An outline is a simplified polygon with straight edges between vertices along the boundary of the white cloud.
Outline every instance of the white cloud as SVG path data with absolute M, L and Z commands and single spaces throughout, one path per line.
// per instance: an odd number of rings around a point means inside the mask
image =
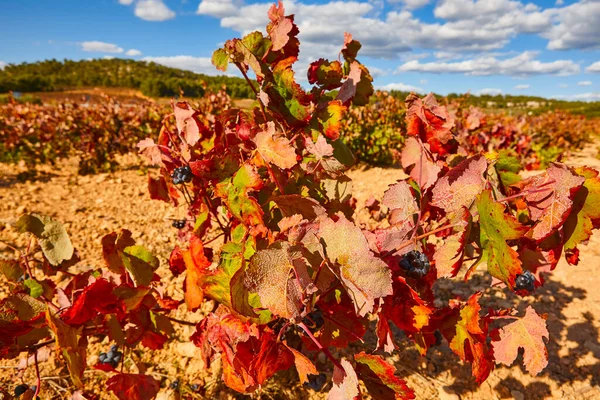
M 104 58 L 102 59 L 111 60 L 115 58 L 114 56 L 106 55 L 102 57 Z
M 418 82 L 423 85 L 424 85 L 428 83 L 428 80 L 424 79 L 422 79 Z
M 581 101 L 600 101 L 600 92 L 586 92 L 588 93 L 583 93 L 572 95 L 560 95 L 554 96 L 555 98 L 564 99 L 562 100 Z
M 174 18 L 176 14 L 164 4 L 162 0 L 138 0 L 135 6 L 134 12 L 136 16 L 142 19 L 149 21 L 161 21 L 168 20 Z
M 555 5 L 560 6 L 562 6 L 564 4 L 564 0 L 556 0 Z
M 554 9 L 549 11 L 553 16 L 554 23 L 551 29 L 541 35 L 549 39 L 548 48 L 553 50 L 582 49 L 600 48 L 600 19 L 600 2 L 597 0 L 582 0 L 573 4 L 563 8 Z
M 426 91 L 425 90 L 419 87 L 414 86 L 405 84 L 403 83 L 389 83 L 389 84 L 381 86 L 377 86 L 376 88 L 380 90 L 389 91 L 395 90 L 397 91 L 412 92 L 423 93 Z
M 134 0 L 118 0 L 120 4 L 125 5 L 130 5 L 132 4 Z
M 387 0 L 391 3 L 398 3 L 403 4 L 403 6 L 407 9 L 412 9 L 410 10 L 421 8 L 430 3 L 430 0 Z
M 502 94 L 502 90 L 501 89 L 493 88 L 485 88 L 475 92 L 476 95 L 490 95 L 495 96 L 493 95 L 498 95 Z
M 8 64 L 6 62 L 2 61 L 0 61 L 0 70 L 3 70 Z
M 382 12 L 377 1 L 330 1 L 323 4 L 305 4 L 298 0 L 287 0 L 285 4 L 287 14 L 295 14 L 295 20 L 300 30 L 301 54 L 310 58 L 329 57 L 338 52 L 344 33 L 352 26 L 354 37 L 362 43 L 361 55 L 377 58 L 394 59 L 414 48 L 438 50 L 449 54 L 464 51 L 479 52 L 502 48 L 519 33 L 538 33 L 548 30 L 552 25 L 552 13 L 532 5 L 525 5 L 515 0 L 439 0 L 434 13 L 442 22 L 427 23 L 417 18 L 407 9 Z M 232 29 L 242 34 L 263 29 L 268 21 L 267 12 L 273 1 L 264 1 L 247 5 L 243 0 L 201 0 L 196 13 L 219 18 L 221 26 Z M 397 0 L 406 5 L 425 4 L 424 0 Z
M 216 75 L 219 73 L 212 64 L 211 59 L 207 57 L 196 57 L 184 55 L 180 55 L 178 56 L 152 57 L 145 57 L 141 60 L 159 64 L 170 67 L 188 70 L 198 73 L 202 73 L 210 75 Z
M 529 84 L 520 84 L 515 86 L 515 89 L 519 90 L 523 90 L 531 88 Z
M 461 73 L 467 75 L 477 75 L 481 76 L 492 75 L 525 76 L 544 74 L 569 75 L 578 73 L 580 69 L 579 65 L 570 60 L 560 60 L 549 62 L 543 62 L 534 59 L 536 52 L 525 52 L 512 58 L 501 59 L 491 56 L 483 56 L 478 58 L 456 62 L 437 62 L 421 63 L 418 61 L 411 61 L 399 66 L 396 72 L 419 72 L 442 73 Z
M 377 67 L 371 66 L 367 66 L 368 70 L 369 70 L 370 74 L 373 78 L 381 77 L 387 75 L 388 75 L 389 71 Z
M 124 53 L 128 56 L 138 56 L 142 55 L 142 52 L 139 50 L 135 49 L 131 49 Z
M 592 81 L 581 81 L 576 84 L 579 86 L 591 86 L 593 84 Z
M 565 83 L 561 83 L 557 85 L 560 88 L 568 88 L 569 86 L 569 85 Z
M 86 41 L 80 43 L 83 51 L 90 52 L 116 53 L 121 53 L 125 50 L 115 44 L 98 41 Z
M 197 10 L 197 14 L 209 15 L 214 17 L 221 18 L 230 17 L 235 16 L 240 5 L 240 2 L 231 0 L 204 0 L 200 2 Z
M 597 61 L 586 68 L 586 72 L 596 73 L 600 73 L 600 61 Z

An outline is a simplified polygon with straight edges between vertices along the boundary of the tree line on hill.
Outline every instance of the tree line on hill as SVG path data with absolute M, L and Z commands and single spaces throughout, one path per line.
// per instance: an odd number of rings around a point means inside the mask
M 49 92 L 66 90 L 85 87 L 114 87 L 138 89 L 145 95 L 151 97 L 169 97 L 179 95 L 182 90 L 186 97 L 201 97 L 207 88 L 215 92 L 225 85 L 230 96 L 234 98 L 251 98 L 255 97 L 247 83 L 243 78 L 223 76 L 210 76 L 168 67 L 151 62 L 115 58 L 74 61 L 70 60 L 59 61 L 55 59 L 30 63 L 10 64 L 0 71 L 0 93 L 6 93 L 10 91 L 27 92 Z

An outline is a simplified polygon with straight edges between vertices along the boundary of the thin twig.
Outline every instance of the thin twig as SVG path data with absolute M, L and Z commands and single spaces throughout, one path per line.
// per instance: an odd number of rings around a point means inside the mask
M 41 385 L 41 381 L 39 367 L 38 363 L 37 350 L 34 353 L 34 358 L 36 375 L 37 383 L 35 392 L 33 396 L 33 398 L 37 398 L 38 395 L 40 391 Z
M 335 359 L 328 349 L 321 344 L 314 336 L 307 326 L 302 322 L 301 322 L 297 324 L 300 328 L 304 330 L 305 332 L 309 337 L 316 345 L 319 349 L 319 350 L 323 351 L 328 358 L 334 363 L 334 365 L 344 371 L 344 369 L 337 359 Z
M 196 327 L 197 323 L 182 320 L 178 319 L 168 316 L 166 316 L 166 318 L 173 322 L 183 325 L 192 326 Z

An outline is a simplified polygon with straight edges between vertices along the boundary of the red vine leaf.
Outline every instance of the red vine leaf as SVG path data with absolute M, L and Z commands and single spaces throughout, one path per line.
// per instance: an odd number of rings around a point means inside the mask
M 433 93 L 428 94 L 423 100 L 413 93 L 408 96 L 406 100 L 407 112 L 406 118 L 407 124 L 407 135 L 420 137 L 423 142 L 427 142 L 431 147 L 431 152 L 442 154 L 447 154 L 449 150 L 448 142 L 453 138 L 452 131 L 454 124 L 454 119 L 448 112 L 444 106 L 439 106 Z
M 531 217 L 536 223 L 525 235 L 537 241 L 541 241 L 549 236 L 564 223 L 572 209 L 573 203 L 572 199 L 575 193 L 585 183 L 585 178 L 577 175 L 568 167 L 554 162 L 544 173 L 533 177 L 520 183 L 523 191 L 527 191 L 540 190 L 537 192 L 529 193 L 525 197 L 530 213 Z
M 401 156 L 401 163 L 404 169 L 408 170 L 411 166 L 410 175 L 419 185 L 422 189 L 426 190 L 430 187 L 437 181 L 439 172 L 441 171 L 441 167 L 434 162 L 430 155 L 426 150 L 429 146 L 424 144 L 418 139 L 409 136 L 406 140 Z
M 478 383 L 484 382 L 493 368 L 493 363 L 491 362 L 490 351 L 487 345 L 487 326 L 479 317 L 480 308 L 479 301 L 482 292 L 477 292 L 469 298 L 469 300 L 460 307 L 459 315 L 456 317 L 456 324 L 450 322 L 452 319 L 447 320 L 446 325 L 442 332 L 450 344 L 450 348 L 459 356 L 462 361 L 472 362 L 472 373 Z M 458 310 L 455 305 L 450 304 L 454 314 Z
M 522 238 L 528 228 L 523 226 L 512 216 L 505 213 L 505 206 L 493 200 L 492 195 L 490 190 L 485 190 L 477 197 L 477 208 L 479 213 L 480 237 L 480 241 L 482 249 L 482 258 L 487 261 L 488 270 L 491 275 L 501 280 L 512 289 L 515 285 L 515 281 L 516 275 L 522 273 L 521 262 L 518 253 L 507 244 L 507 240 L 516 240 Z
M 373 310 L 375 300 L 393 293 L 392 285 L 391 272 L 383 261 L 375 257 L 369 248 L 368 242 L 360 229 L 341 214 L 337 223 L 328 218 L 320 223 L 320 236 L 325 245 L 326 254 L 329 260 L 339 265 L 339 270 L 334 271 L 338 275 L 353 301 L 356 311 L 359 315 L 364 316 Z
M 184 298 L 189 311 L 193 311 L 200 307 L 204 299 L 203 284 L 204 276 L 211 273 L 208 268 L 210 267 L 211 263 L 206 257 L 204 253 L 204 247 L 201 240 L 195 235 L 191 238 L 189 250 L 181 252 L 184 260 L 187 272 L 185 284 L 185 291 Z
M 151 165 L 163 165 L 162 159 L 163 153 L 158 145 L 157 146 L 152 138 L 147 138 L 142 140 L 135 146 L 139 148 L 139 153 L 145 156 L 149 161 Z
M 471 231 L 472 219 L 471 215 L 466 208 L 462 208 L 456 215 L 454 222 L 456 225 L 453 229 L 453 234 L 445 237 L 442 245 L 437 246 L 433 257 L 434 259 L 438 278 L 445 277 L 455 277 L 458 273 L 463 262 L 465 246 L 469 237 Z
M 258 133 L 254 139 L 256 144 L 258 153 L 263 157 L 266 162 L 271 163 L 282 169 L 288 169 L 293 167 L 297 162 L 296 155 L 294 147 L 290 144 L 289 140 L 282 135 L 276 133 L 274 121 L 268 121 L 266 129 Z
M 574 198 L 573 212 L 569 215 L 564 228 L 566 240 L 564 245 L 565 250 L 575 255 L 577 245 L 588 240 L 591 236 L 592 230 L 600 227 L 600 179 L 598 176 L 598 172 L 587 167 L 583 167 L 575 171 L 585 178 L 585 182 L 582 189 L 578 191 Z
M 104 279 L 99 279 L 90 285 L 84 288 L 83 292 L 77 299 L 72 306 L 65 311 L 61 317 L 64 322 L 71 325 L 80 325 L 90 320 L 99 314 L 106 314 L 115 313 L 117 309 L 118 298 L 114 295 L 113 290 L 116 286 Z
M 365 385 L 370 395 L 375 399 L 389 400 L 400 399 L 415 399 L 415 394 L 413 390 L 409 388 L 404 380 L 395 376 L 395 368 L 380 357 L 376 355 L 371 355 L 361 352 L 354 356 L 355 361 L 358 363 L 356 369 L 358 375 Z
M 63 358 L 64 358 L 72 380 L 76 387 L 83 387 L 83 383 L 82 379 L 86 366 L 86 348 L 79 345 L 82 334 L 83 327 L 76 328 L 68 325 L 53 315 L 49 309 L 46 311 L 46 320 L 56 339 L 57 348 L 61 351 Z
M 269 16 L 272 22 L 267 26 L 267 30 L 272 42 L 272 51 L 279 51 L 286 45 L 289 40 L 288 34 L 292 31 L 293 23 L 291 19 L 284 17 L 284 8 L 280 1 L 278 6 L 273 4 L 269 12 Z
M 160 383 L 153 378 L 152 376 L 140 374 L 117 374 L 108 379 L 106 383 L 106 388 L 112 392 L 120 400 L 149 400 L 155 398 L 160 388 Z
M 176 125 L 179 133 L 188 145 L 193 146 L 199 141 L 201 134 L 199 126 L 200 124 L 196 116 L 198 112 L 191 107 L 187 102 L 179 102 L 173 103 L 173 107 L 176 120 Z
M 528 306 L 524 317 L 518 319 L 500 329 L 499 336 L 499 340 L 491 342 L 494 352 L 494 357 L 497 362 L 510 366 L 516 358 L 520 348 L 524 348 L 524 364 L 528 372 L 535 376 L 541 372 L 546 366 L 548 362 L 548 353 L 543 338 L 549 339 L 549 333 L 547 329 L 545 319 L 538 315 L 532 307 Z
M 443 177 L 438 180 L 432 190 L 433 196 L 431 204 L 442 209 L 448 213 L 456 212 L 463 207 L 469 208 L 484 188 L 486 183 L 484 176 L 488 166 L 486 159 L 482 156 L 477 156 L 465 160 L 452 169 Z
M 343 359 L 339 362 L 343 369 L 342 369 L 337 366 L 334 367 L 333 376 L 333 386 L 328 395 L 328 400 L 347 400 L 360 399 L 361 397 L 359 386 L 358 378 L 355 371 L 350 363 L 345 359 Z

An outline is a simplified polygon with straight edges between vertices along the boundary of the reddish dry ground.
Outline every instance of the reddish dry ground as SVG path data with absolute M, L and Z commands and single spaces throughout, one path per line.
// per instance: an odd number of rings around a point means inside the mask
M 485 304 L 500 307 L 516 306 L 522 313 L 529 303 L 540 313 L 547 313 L 551 338 L 548 344 L 550 365 L 537 377 L 530 376 L 521 365 L 521 356 L 512 367 L 498 366 L 486 382 L 477 387 L 470 375 L 470 366 L 461 363 L 445 343 L 422 357 L 403 335 L 398 334 L 397 341 L 400 351 L 388 360 L 395 362 L 401 376 L 415 389 L 418 399 L 533 399 L 554 398 L 577 399 L 600 399 L 600 282 L 596 274 L 600 265 L 600 233 L 581 252 L 581 263 L 577 266 L 569 266 L 562 262 L 544 286 L 533 295 L 522 299 L 489 286 L 489 276 L 483 272 L 475 275 L 469 284 L 447 280 L 439 282 L 440 305 L 454 297 L 466 298 L 477 290 L 484 291 Z M 17 234 L 11 225 L 20 213 L 36 212 L 52 216 L 65 224 L 74 244 L 82 253 L 81 269 L 102 267 L 100 237 L 119 228 L 131 229 L 134 238 L 161 258 L 161 274 L 167 293 L 178 299 L 182 298 L 182 277 L 171 279 L 166 266 L 166 258 L 177 241 L 176 229 L 171 228 L 169 218 L 183 217 L 185 211 L 173 209 L 165 203 L 149 200 L 146 191 L 146 175 L 137 171 L 131 158 L 122 164 L 133 166 L 113 174 L 77 177 L 75 163 L 71 161 L 54 168 L 41 167 L 38 181 L 22 183 L 15 179 L 20 167 L 0 165 L 0 239 L 24 247 L 26 238 Z M 161 382 L 160 399 L 178 398 L 168 385 L 176 379 L 180 379 L 184 398 L 232 398 L 236 395 L 220 385 L 218 361 L 207 371 L 199 360 L 197 349 L 187 340 L 193 330 L 192 326 L 176 325 L 176 339 L 162 351 L 138 350 L 126 354 L 125 371 L 150 373 Z M 388 185 L 401 177 L 402 170 L 373 168 L 353 171 L 354 192 L 360 206 L 372 195 L 379 199 Z M 66 378 L 68 374 L 54 353 L 50 353 L 41 365 L 43 398 L 69 398 L 74 389 Z M 294 373 L 282 373 L 271 381 L 256 398 L 325 398 L 322 394 L 311 392 L 294 383 Z M 10 391 L 21 381 L 34 385 L 35 375 L 32 366 L 20 371 L 17 360 L 2 360 L 0 364 L 0 388 Z M 104 398 L 113 398 L 103 387 L 107 373 L 91 369 L 85 374 L 87 390 Z M 600 168 L 595 149 L 591 147 L 568 160 L 570 164 Z M 87 363 L 94 364 L 99 353 L 108 349 L 109 342 L 91 338 Z M 205 312 L 210 311 L 212 304 L 208 303 L 203 311 L 186 313 L 183 305 L 172 317 L 197 322 Z M 315 360 L 319 369 L 326 370 L 331 378 L 331 371 L 325 359 L 321 355 Z M 0 243 L 0 257 L 12 256 L 12 251 Z M 375 341 L 372 334 L 366 337 L 366 349 L 373 349 Z M 195 382 L 202 388 L 193 394 L 188 386 Z M 344 349 L 336 355 L 343 356 L 348 351 Z M 5 289 L 0 294 L 0 298 L 6 295 Z

